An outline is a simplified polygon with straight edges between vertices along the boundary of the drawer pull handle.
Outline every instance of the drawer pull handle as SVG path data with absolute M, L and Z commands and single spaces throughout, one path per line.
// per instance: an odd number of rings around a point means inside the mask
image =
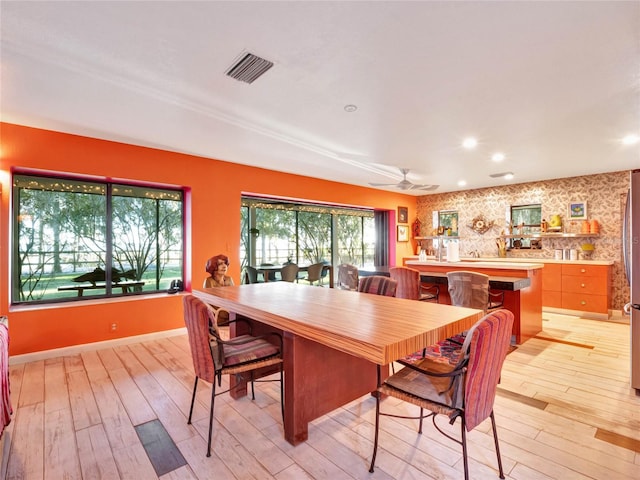
M 585 286 L 584 282 L 582 285 L 581 283 L 581 287 L 584 288 Z
M 586 305 L 586 301 L 582 300 L 581 303 L 581 305 Z
M 582 270 L 581 268 L 581 273 L 585 273 L 586 271 L 587 270 L 583 268 Z

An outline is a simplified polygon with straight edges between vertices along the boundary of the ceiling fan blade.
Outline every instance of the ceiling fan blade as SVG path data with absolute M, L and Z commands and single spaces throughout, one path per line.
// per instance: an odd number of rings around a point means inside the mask
M 416 185 L 412 188 L 415 190 L 431 191 L 436 189 L 440 186 L 438 185 Z
M 369 183 L 369 185 L 379 187 L 395 187 L 399 184 L 395 183 Z

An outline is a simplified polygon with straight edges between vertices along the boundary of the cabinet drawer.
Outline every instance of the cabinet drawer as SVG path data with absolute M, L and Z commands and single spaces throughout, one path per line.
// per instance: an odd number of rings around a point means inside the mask
M 542 302 L 543 306 L 558 308 L 562 308 L 562 293 L 559 291 L 552 291 L 542 290 Z
M 560 292 L 562 288 L 561 286 L 562 264 L 544 264 L 544 268 L 542 270 L 542 289 L 548 291 L 555 291 Z
M 595 265 L 573 264 L 562 264 L 562 275 L 580 276 L 589 277 L 598 277 L 606 279 L 608 274 L 608 266 L 604 265 Z
M 589 295 L 574 293 L 562 293 L 562 308 L 566 309 L 599 313 L 608 314 L 608 310 L 607 295 Z
M 606 280 L 596 277 L 568 276 L 563 274 L 562 279 L 562 291 L 566 293 L 575 293 L 591 295 L 593 294 L 598 295 L 606 295 L 608 286 Z

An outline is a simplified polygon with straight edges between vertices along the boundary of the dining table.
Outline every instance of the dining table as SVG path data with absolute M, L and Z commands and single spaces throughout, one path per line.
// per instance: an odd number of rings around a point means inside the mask
M 397 298 L 364 293 L 285 282 L 268 282 L 225 287 L 217 287 L 194 290 L 193 294 L 206 302 L 229 310 L 232 316 L 248 319 L 252 327 L 252 334 L 259 335 L 274 331 L 281 334 L 283 339 L 284 397 L 284 437 L 290 443 L 295 445 L 307 440 L 309 422 L 366 394 L 376 391 L 378 384 L 378 366 L 384 366 L 471 327 L 483 315 L 481 310 Z M 231 376 L 230 384 L 238 387 L 231 397 L 238 398 L 247 394 L 246 384 L 237 385 L 238 380 Z M 232 322 L 229 327 L 231 337 L 246 333 L 242 322 Z M 388 369 L 382 369 L 384 376 L 388 375 Z

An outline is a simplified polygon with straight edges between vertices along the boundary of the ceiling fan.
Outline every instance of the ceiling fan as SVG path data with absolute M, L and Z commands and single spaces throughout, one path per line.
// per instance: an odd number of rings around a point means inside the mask
M 440 185 L 427 185 L 415 184 L 409 181 L 406 177 L 410 170 L 406 168 L 399 168 L 404 178 L 399 182 L 394 184 L 382 183 L 370 183 L 371 186 L 382 187 L 388 186 L 389 187 L 395 187 L 401 190 L 421 190 L 428 191 L 437 189 Z

